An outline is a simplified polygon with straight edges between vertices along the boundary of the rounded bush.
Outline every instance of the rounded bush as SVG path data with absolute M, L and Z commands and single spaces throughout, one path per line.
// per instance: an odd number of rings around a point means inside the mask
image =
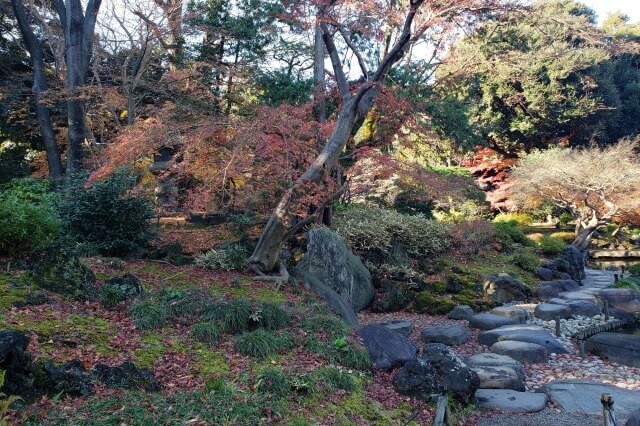
M 257 329 L 257 330 L 243 333 L 235 338 L 235 349 L 243 355 L 259 358 L 264 358 L 276 354 L 279 350 L 292 348 L 293 343 L 291 338 L 288 334 L 277 335 L 263 329 Z
M 151 204 L 146 198 L 129 194 L 136 178 L 123 169 L 116 172 L 105 180 L 101 180 L 88 187 L 80 183 L 68 190 L 60 204 L 60 211 L 65 231 L 90 250 L 108 256 L 117 256 L 130 254 L 141 248 L 145 247 L 153 235 L 151 219 L 155 214 Z
M 57 234 L 60 226 L 60 220 L 56 208 L 57 195 L 49 191 L 48 183 L 44 181 L 39 181 L 32 179 L 15 179 L 8 184 L 0 187 L 0 254 L 7 254 L 13 256 L 23 256 L 43 247 L 53 240 Z
M 540 239 L 538 243 L 540 248 L 544 254 L 552 255 L 556 255 L 562 253 L 565 249 L 567 244 L 562 239 L 548 236 L 544 236 L 544 237 Z
M 533 223 L 533 219 L 531 215 L 525 213 L 509 212 L 502 212 L 497 214 L 493 220 L 494 223 L 507 222 L 514 222 L 518 225 L 522 227 L 527 227 Z
M 256 388 L 258 392 L 278 397 L 284 397 L 291 391 L 291 383 L 289 379 L 282 371 L 274 369 L 265 370 L 257 376 Z
M 210 346 L 215 345 L 219 340 L 220 336 L 220 332 L 216 323 L 212 321 L 201 323 L 197 323 L 191 327 L 191 335 L 197 340 Z
M 631 266 L 628 268 L 629 275 L 630 274 L 633 276 L 640 276 L 640 264 L 636 264 Z
M 332 390 L 339 389 L 347 391 L 353 391 L 357 386 L 355 379 L 351 374 L 344 372 L 337 368 L 333 367 L 324 367 L 317 370 L 315 373 L 316 378 L 319 384 Z
M 530 249 L 522 250 L 518 252 L 512 256 L 512 260 L 514 264 L 527 271 L 533 272 L 537 270 L 540 265 L 540 260 L 536 254 Z
M 130 313 L 137 328 L 144 330 L 155 329 L 164 326 L 168 321 L 170 317 L 170 310 L 166 305 L 155 300 L 150 299 L 146 299 L 138 302 L 131 306 Z

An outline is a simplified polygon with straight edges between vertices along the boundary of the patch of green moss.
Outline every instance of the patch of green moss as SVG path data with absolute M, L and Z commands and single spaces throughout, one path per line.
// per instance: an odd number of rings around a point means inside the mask
M 106 355 L 113 355 L 117 352 L 109 346 L 113 337 L 116 333 L 115 327 L 108 321 L 101 318 L 90 316 L 70 315 L 63 319 L 55 318 L 51 317 L 39 320 L 35 320 L 22 313 L 16 313 L 16 319 L 19 325 L 10 325 L 9 328 L 19 330 L 27 333 L 32 332 L 37 335 L 43 349 L 53 353 L 61 340 L 85 344 L 94 345 L 97 352 Z M 52 309 L 45 314 L 53 314 Z
M 419 313 L 427 313 L 433 315 L 442 315 L 447 313 L 457 304 L 450 297 L 435 294 L 429 291 L 423 291 L 418 294 L 414 303 L 414 310 Z
M 220 374 L 226 374 L 228 371 L 228 366 L 224 352 L 210 350 L 204 344 L 198 344 L 193 349 L 193 354 L 197 356 L 195 363 L 198 368 L 200 374 L 204 376 L 208 376 Z
M 0 274 L 0 315 L 2 314 L 11 307 L 13 302 L 23 300 L 26 295 L 30 293 L 30 287 L 19 279 L 11 275 L 3 273 L 4 274 Z
M 228 287 L 222 290 L 235 298 L 244 298 L 259 301 L 278 303 L 283 303 L 287 301 L 287 298 L 285 294 L 275 288 L 271 289 L 267 288 L 253 286 L 251 280 L 246 283 L 241 282 L 232 287 Z
M 156 361 L 160 360 L 167 349 L 162 339 L 162 335 L 155 333 L 149 333 L 142 338 L 139 349 L 134 350 L 133 361 L 138 367 L 152 368 Z

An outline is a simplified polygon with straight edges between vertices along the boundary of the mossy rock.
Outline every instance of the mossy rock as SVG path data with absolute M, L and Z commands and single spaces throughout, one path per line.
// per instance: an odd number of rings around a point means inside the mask
M 457 303 L 453 300 L 445 296 L 434 294 L 428 291 L 424 291 L 419 293 L 414 303 L 414 310 L 419 313 L 427 313 L 433 315 L 443 315 L 449 312 Z
M 86 298 L 94 300 L 98 299 L 95 274 L 73 253 L 68 248 L 60 247 L 52 247 L 41 253 L 28 275 L 35 284 L 47 290 L 68 296 L 75 299 L 82 299 Z

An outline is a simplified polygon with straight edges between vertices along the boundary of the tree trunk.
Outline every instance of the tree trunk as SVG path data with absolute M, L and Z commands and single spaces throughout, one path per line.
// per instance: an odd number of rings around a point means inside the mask
M 40 40 L 34 34 L 30 26 L 26 9 L 21 0 L 12 0 L 11 4 L 22 36 L 30 56 L 34 72 L 34 79 L 32 90 L 34 97 L 37 117 L 47 155 L 47 160 L 49 172 L 49 178 L 54 181 L 58 181 L 62 178 L 64 171 L 62 165 L 61 156 L 55 138 L 55 133 L 53 128 L 49 109 L 44 100 L 44 93 L 48 88 L 48 81 L 46 76 L 42 49 Z
M 605 224 L 603 220 L 599 219 L 594 215 L 589 221 L 585 223 L 578 220 L 578 227 L 574 241 L 571 243 L 582 251 L 587 250 L 589 246 L 593 235 L 601 226 Z

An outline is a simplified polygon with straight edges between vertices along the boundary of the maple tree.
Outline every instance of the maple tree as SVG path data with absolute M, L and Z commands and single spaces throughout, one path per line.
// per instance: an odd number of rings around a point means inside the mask
M 543 151 L 536 151 L 524 157 L 512 173 L 513 184 L 510 189 L 512 198 L 523 206 L 534 206 L 543 201 L 549 201 L 572 214 L 576 220 L 576 237 L 573 243 L 580 249 L 586 249 L 594 232 L 617 217 L 637 214 L 640 209 L 640 158 L 637 152 L 638 140 L 622 140 L 616 144 L 602 148 L 595 147 L 580 149 L 553 148 Z

